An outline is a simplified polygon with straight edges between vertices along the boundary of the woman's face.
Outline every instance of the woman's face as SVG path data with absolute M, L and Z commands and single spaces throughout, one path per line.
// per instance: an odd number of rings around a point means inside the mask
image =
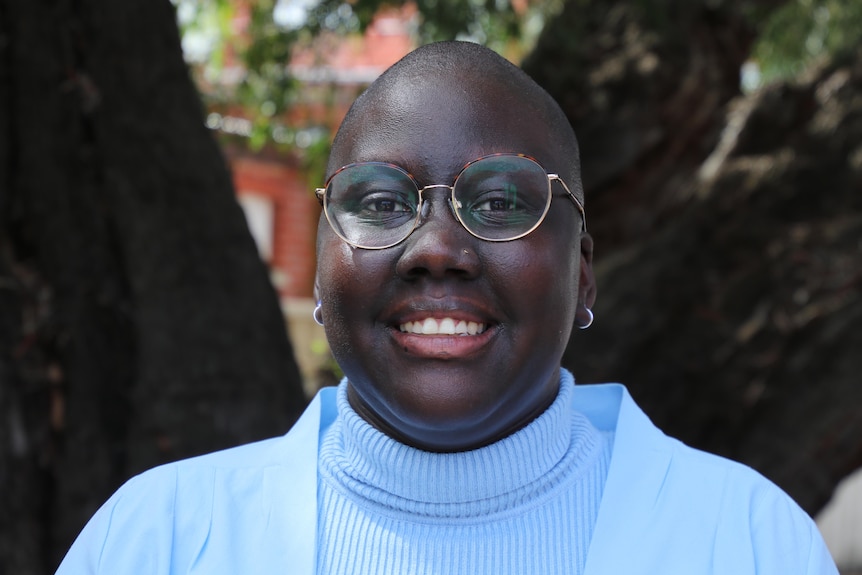
M 476 239 L 457 222 L 439 190 L 431 190 L 432 204 L 420 226 L 402 243 L 380 251 L 354 248 L 337 237 L 323 217 L 319 225 L 317 285 L 327 336 L 335 358 L 348 377 L 350 403 L 366 420 L 403 443 L 438 452 L 478 448 L 512 433 L 541 413 L 557 394 L 560 359 L 569 338 L 579 300 L 592 299 L 591 244 L 587 235 L 582 250 L 580 214 L 555 182 L 553 203 L 542 225 L 523 239 L 496 243 Z M 574 150 L 563 149 L 513 90 L 459 86 L 444 82 L 391 90 L 371 104 L 340 138 L 330 166 L 374 160 L 397 164 L 413 174 L 420 185 L 451 184 L 464 164 L 479 157 L 496 152 L 524 153 L 537 159 L 547 171 L 566 174 Z M 404 332 L 404 324 L 429 321 L 476 324 L 482 332 L 471 335 L 429 335 Z

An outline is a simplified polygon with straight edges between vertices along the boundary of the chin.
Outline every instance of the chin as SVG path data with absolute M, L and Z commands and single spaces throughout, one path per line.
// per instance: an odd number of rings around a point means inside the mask
M 524 425 L 520 417 L 497 400 L 490 402 L 482 401 L 483 398 L 459 398 L 455 400 L 416 402 L 417 397 L 411 397 L 407 405 L 402 405 L 397 410 L 399 414 L 388 426 L 390 435 L 409 445 L 430 451 L 463 451 L 483 447 L 507 435 Z

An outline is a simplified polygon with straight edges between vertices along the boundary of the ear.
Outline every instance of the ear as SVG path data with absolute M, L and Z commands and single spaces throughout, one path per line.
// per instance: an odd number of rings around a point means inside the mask
M 579 277 L 579 291 L 578 304 L 576 314 L 576 325 L 589 325 L 590 319 L 584 308 L 593 309 L 596 300 L 597 290 L 594 273 L 592 265 L 593 257 L 593 241 L 591 236 L 585 232 L 582 236 L 580 242 L 580 252 L 581 250 Z

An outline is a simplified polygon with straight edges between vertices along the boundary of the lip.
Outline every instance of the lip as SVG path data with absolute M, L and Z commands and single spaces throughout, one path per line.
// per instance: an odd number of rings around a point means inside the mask
M 391 330 L 393 339 L 404 352 L 417 357 L 439 359 L 466 359 L 478 353 L 491 342 L 499 329 L 495 326 L 489 326 L 482 334 L 472 335 L 421 335 L 403 332 L 396 327 Z
M 499 323 L 480 305 L 467 300 L 430 300 L 425 299 L 406 302 L 399 305 L 388 314 L 390 320 L 386 322 L 389 327 L 393 339 L 400 349 L 410 355 L 424 358 L 445 359 L 461 359 L 468 358 L 478 353 L 493 340 L 498 331 Z M 447 317 L 457 322 L 475 323 L 486 326 L 483 332 L 471 335 L 459 334 L 437 334 L 433 335 L 419 334 L 401 331 L 400 326 L 410 322 L 423 321 L 428 318 L 433 318 L 439 322 Z

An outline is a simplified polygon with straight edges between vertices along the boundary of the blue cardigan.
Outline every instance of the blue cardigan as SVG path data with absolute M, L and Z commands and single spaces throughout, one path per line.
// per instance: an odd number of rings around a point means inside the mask
M 657 430 L 620 384 L 576 385 L 572 408 L 586 415 L 598 430 L 614 432 L 613 453 L 585 568 L 586 575 L 797 574 L 838 575 L 814 522 L 781 490 L 750 468 L 688 447 Z M 101 507 L 84 529 L 57 571 L 58 575 L 117 574 L 314 574 L 317 501 L 317 454 L 319 437 L 336 416 L 335 389 L 322 389 L 288 435 L 155 468 L 130 480 Z

